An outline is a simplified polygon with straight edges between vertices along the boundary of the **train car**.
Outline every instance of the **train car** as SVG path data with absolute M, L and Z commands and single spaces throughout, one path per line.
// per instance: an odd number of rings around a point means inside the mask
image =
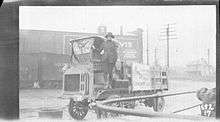
M 113 98 L 122 97 L 139 96 L 153 94 L 161 93 L 166 90 L 168 90 L 167 68 L 159 66 L 150 66 L 138 63 L 126 63 L 126 61 L 118 60 L 116 64 L 115 70 L 113 72 L 113 79 L 112 88 L 105 89 L 106 84 L 104 78 L 102 55 L 99 53 L 101 49 L 101 45 L 105 40 L 105 38 L 100 36 L 91 36 L 89 37 L 85 37 L 72 40 L 70 42 L 72 49 L 71 64 L 66 70 L 63 76 L 63 92 L 62 97 L 70 99 L 69 105 L 69 113 L 73 119 L 79 120 L 83 119 L 86 115 L 89 109 L 95 109 L 91 106 L 97 101 L 100 101 Z M 158 98 L 153 98 L 142 101 L 147 107 L 152 107 L 156 111 L 163 111 L 165 103 L 164 98 L 160 97 Z M 131 108 L 135 108 L 135 102 L 124 102 L 122 107 Z

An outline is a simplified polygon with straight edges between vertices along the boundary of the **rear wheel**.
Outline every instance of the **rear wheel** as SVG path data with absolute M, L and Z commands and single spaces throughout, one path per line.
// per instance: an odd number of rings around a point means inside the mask
M 153 110 L 157 112 L 162 112 L 164 110 L 165 104 L 165 99 L 162 97 L 157 97 L 159 98 L 155 98 L 154 101 Z
M 147 107 L 153 107 L 154 103 L 154 98 L 147 98 L 146 100 L 145 98 L 144 105 Z
M 79 101 L 75 101 L 72 99 L 71 98 L 69 105 L 69 113 L 72 118 L 77 120 L 81 120 L 87 115 L 89 107 L 88 109 L 88 107 L 85 102 Z

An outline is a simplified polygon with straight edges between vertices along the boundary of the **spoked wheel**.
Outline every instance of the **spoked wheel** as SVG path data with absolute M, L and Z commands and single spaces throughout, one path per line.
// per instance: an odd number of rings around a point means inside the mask
M 157 97 L 159 98 L 155 98 L 154 101 L 153 110 L 157 112 L 162 112 L 164 110 L 165 104 L 165 99 L 162 97 Z
M 154 98 L 147 98 L 146 100 L 145 98 L 144 105 L 147 107 L 153 107 L 154 103 Z
M 69 105 L 69 113 L 73 119 L 80 120 L 81 120 L 87 115 L 89 107 L 88 109 L 88 107 L 84 102 L 80 101 L 75 101 L 72 99 L 71 98 Z

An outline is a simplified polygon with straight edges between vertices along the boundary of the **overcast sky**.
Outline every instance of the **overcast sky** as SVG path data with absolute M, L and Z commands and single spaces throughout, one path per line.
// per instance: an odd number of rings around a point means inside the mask
M 207 49 L 210 49 L 210 63 L 216 66 L 216 13 L 215 6 L 211 6 L 206 5 L 200 6 L 191 6 L 187 5 L 185 6 L 85 6 L 87 7 L 79 6 L 73 6 L 75 7 L 67 6 L 60 7 L 50 6 L 36 6 L 28 7 L 20 6 L 19 13 L 19 25 L 20 29 L 52 30 L 61 31 L 81 32 L 85 32 L 96 33 L 98 26 L 103 25 L 107 26 L 107 30 L 113 32 L 113 34 L 119 34 L 120 30 L 120 26 L 123 26 L 124 32 L 125 33 L 135 30 L 137 28 L 141 28 L 145 31 L 143 32 L 144 50 L 144 62 L 146 62 L 146 42 L 147 28 L 148 26 L 149 43 L 150 63 L 153 63 L 154 59 L 154 50 L 156 46 L 157 48 L 158 58 L 160 63 L 165 64 L 166 62 L 166 40 L 160 40 L 159 35 L 163 30 L 166 24 L 171 23 L 177 23 L 171 27 L 175 29 L 175 35 L 177 35 L 177 39 L 173 40 L 170 40 L 170 66 L 182 66 L 194 60 L 202 58 L 207 58 Z

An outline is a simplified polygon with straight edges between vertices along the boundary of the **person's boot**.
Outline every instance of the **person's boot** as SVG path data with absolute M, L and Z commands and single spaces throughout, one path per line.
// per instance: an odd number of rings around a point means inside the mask
M 105 85 L 104 89 L 108 89 L 108 84 L 105 84 Z
M 112 88 L 110 83 L 109 82 L 105 85 L 105 89 L 111 89 Z
M 108 88 L 111 89 L 112 89 L 112 88 L 111 84 L 108 84 Z

